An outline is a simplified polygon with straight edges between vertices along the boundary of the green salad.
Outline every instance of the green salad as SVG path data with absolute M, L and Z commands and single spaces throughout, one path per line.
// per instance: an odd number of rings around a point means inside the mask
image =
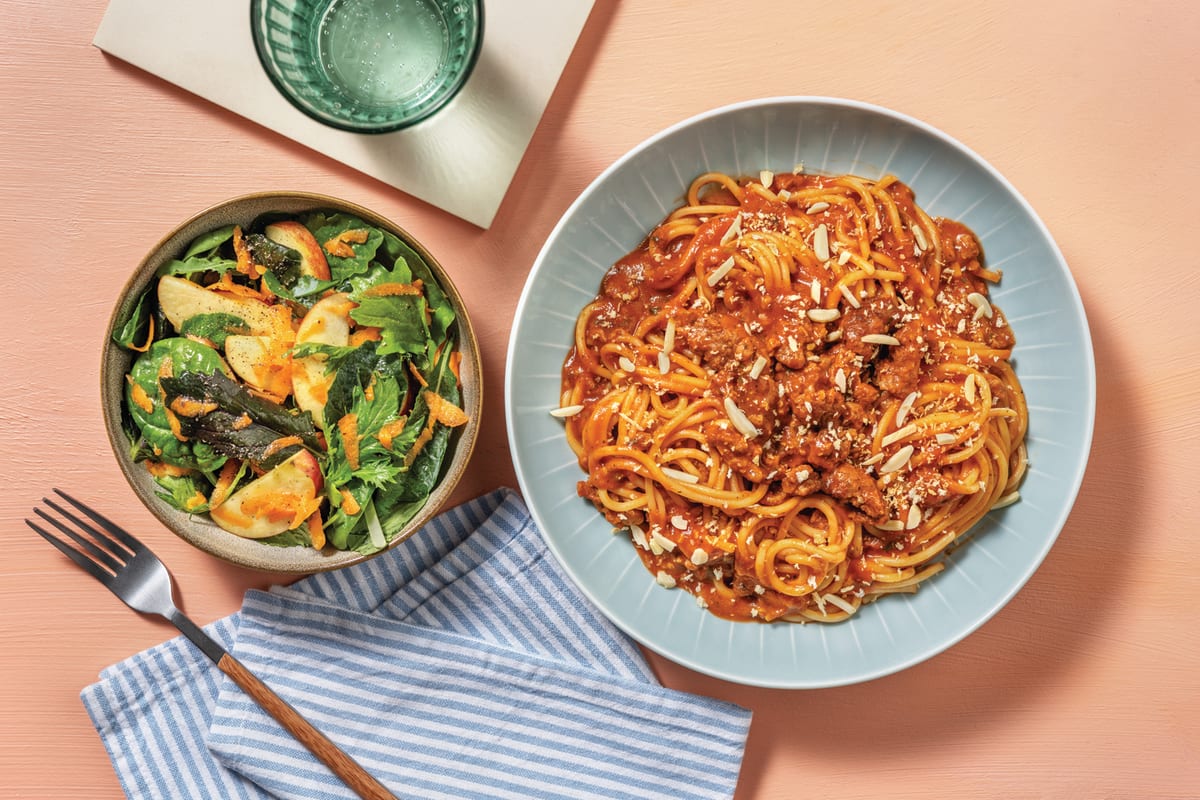
M 457 332 L 452 305 L 421 256 L 397 237 L 348 214 L 316 212 L 301 216 L 265 215 L 246 229 L 230 225 L 199 236 L 178 259 L 166 263 L 112 335 L 117 344 L 137 354 L 127 375 L 123 419 L 133 460 L 143 463 L 160 488 L 159 497 L 181 511 L 207 515 L 226 532 L 272 545 L 327 547 L 370 554 L 384 548 L 426 502 L 439 476 L 453 428 L 468 422 L 461 408 Z

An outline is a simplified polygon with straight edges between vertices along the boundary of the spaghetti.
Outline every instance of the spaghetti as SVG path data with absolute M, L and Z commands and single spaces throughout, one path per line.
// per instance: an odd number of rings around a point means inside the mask
M 739 180 L 714 172 L 696 178 L 683 204 L 656 227 L 643 244 L 608 270 L 598 295 L 578 316 L 574 345 L 564 364 L 560 409 L 570 444 L 587 476 L 577 487 L 616 527 L 629 529 L 640 558 L 663 586 L 683 588 L 717 616 L 737 620 L 840 621 L 883 594 L 909 591 L 945 567 L 941 555 L 990 509 L 1015 501 L 1025 465 L 1026 405 L 1010 360 L 1014 339 L 1003 313 L 989 302 L 987 285 L 1001 276 L 983 266 L 977 237 L 960 222 L 931 218 L 915 202 L 911 189 L 893 177 L 819 176 L 799 172 Z

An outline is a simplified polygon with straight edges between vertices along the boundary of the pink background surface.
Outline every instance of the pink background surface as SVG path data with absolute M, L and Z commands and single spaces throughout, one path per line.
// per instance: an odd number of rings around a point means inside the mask
M 1089 315 L 1097 359 L 1099 400 L 1094 449 L 1075 511 L 1043 567 L 1010 605 L 965 642 L 906 672 L 855 687 L 795 692 L 748 688 L 705 677 L 652 655 L 651 664 L 666 685 L 737 702 L 755 711 L 737 799 L 813 796 L 1183 798 L 1200 794 L 1200 639 L 1196 622 L 1200 512 L 1192 465 L 1200 445 L 1195 407 L 1199 398 L 1195 185 L 1200 182 L 1200 84 L 1196 51 L 1200 6 L 1184 2 L 848 3 L 598 1 L 492 229 L 484 232 L 99 52 L 89 44 L 105 7 L 100 0 L 63 4 L 5 0 L 0 49 L 0 232 L 7 305 L 0 324 L 0 531 L 6 554 L 0 571 L 0 783 L 7 798 L 121 797 L 117 779 L 77 697 L 104 666 L 172 636 L 173 628 L 133 614 L 31 533 L 20 520 L 52 485 L 95 500 L 116 520 L 143 536 L 173 569 L 187 613 L 202 624 L 236 610 L 247 587 L 267 587 L 273 576 L 231 568 L 173 538 L 137 501 L 115 467 L 99 415 L 98 354 L 112 303 L 129 272 L 163 233 L 196 211 L 234 195 L 268 189 L 303 189 L 339 196 L 378 210 L 418 236 L 453 274 L 473 314 L 485 361 L 486 414 L 473 465 L 456 495 L 460 500 L 515 481 L 505 439 L 502 395 L 504 351 L 519 290 L 543 240 L 569 203 L 604 167 L 643 138 L 694 113 L 737 100 L 779 94 L 825 94 L 873 102 L 916 116 L 963 141 L 1005 174 L 1037 209 L 1067 257 Z

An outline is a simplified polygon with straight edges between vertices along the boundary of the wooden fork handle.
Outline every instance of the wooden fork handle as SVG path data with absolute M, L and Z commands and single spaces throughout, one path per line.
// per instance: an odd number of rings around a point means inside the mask
M 217 666 L 314 755 L 331 769 L 350 788 L 365 800 L 398 800 L 391 792 L 277 694 L 228 652 L 217 661 Z

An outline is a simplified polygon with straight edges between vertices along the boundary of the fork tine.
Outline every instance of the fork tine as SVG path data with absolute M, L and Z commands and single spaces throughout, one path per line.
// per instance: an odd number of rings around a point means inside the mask
M 139 540 L 98 512 L 59 489 L 55 488 L 54 492 L 63 498 L 104 528 L 121 542 L 131 553 L 136 554 L 146 548 Z
M 64 507 L 47 498 L 43 498 L 44 503 L 57 511 L 95 539 L 98 544 L 105 548 L 121 561 L 126 561 L 135 554 L 132 548 L 127 546 L 113 538 L 107 536 L 94 526 L 83 520 Z
M 26 524 L 92 576 L 106 586 L 109 586 L 114 576 L 103 569 L 94 561 L 78 550 L 70 546 L 29 519 L 25 519 Z
M 52 517 L 40 508 L 35 508 L 34 513 L 69 537 L 81 547 L 96 560 L 115 572 L 121 568 L 122 564 L 115 556 L 122 555 L 121 551 L 110 553 L 83 537 L 59 520 Z M 86 532 L 94 535 L 98 533 L 78 519 L 46 498 L 43 501 L 68 518 Z M 107 543 L 106 539 L 100 535 L 97 540 L 102 543 Z

